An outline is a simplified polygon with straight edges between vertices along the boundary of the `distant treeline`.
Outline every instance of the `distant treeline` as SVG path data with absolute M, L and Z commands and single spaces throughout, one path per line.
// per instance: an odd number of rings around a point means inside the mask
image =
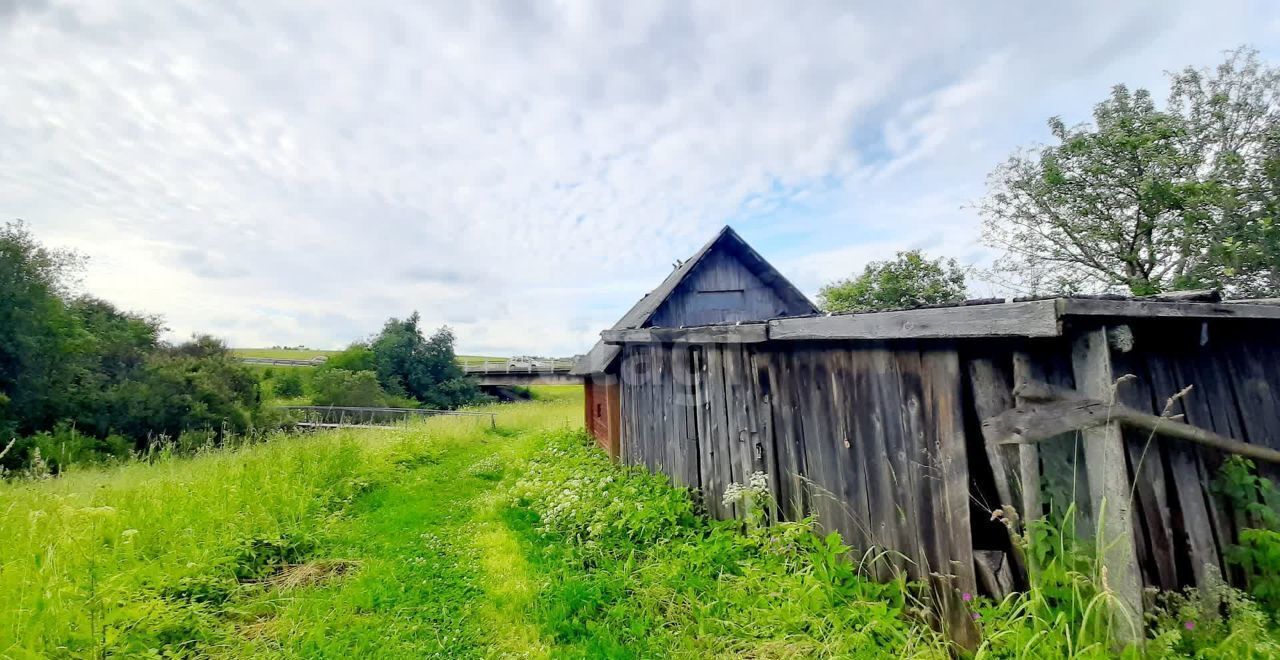
M 58 470 L 67 465 L 152 450 L 162 444 L 182 448 L 224 441 L 229 436 L 277 427 L 287 421 L 263 400 L 273 392 L 264 392 L 258 373 L 242 364 L 220 340 L 200 334 L 178 345 L 160 340 L 163 327 L 160 318 L 123 311 L 103 300 L 72 292 L 71 285 L 84 260 L 75 253 L 43 247 L 22 223 L 12 222 L 0 227 L 0 471 L 20 471 L 30 468 Z M 371 341 L 358 343 L 337 356 L 313 380 L 317 402 L 351 405 L 356 394 L 370 405 L 399 404 L 456 407 L 482 398 L 454 362 L 452 333 L 444 327 L 428 339 L 421 335 L 417 313 L 406 320 L 391 319 Z

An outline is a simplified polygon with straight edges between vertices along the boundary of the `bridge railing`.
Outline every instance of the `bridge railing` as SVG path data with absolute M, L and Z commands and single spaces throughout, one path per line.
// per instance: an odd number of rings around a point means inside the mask
M 238 359 L 243 363 L 250 364 L 270 365 L 279 366 L 317 366 L 324 363 L 324 359 L 309 359 L 305 360 L 276 358 L 250 357 L 243 356 Z
M 405 422 L 413 418 L 422 418 L 438 416 L 464 417 L 478 419 L 488 419 L 492 428 L 496 428 L 496 413 L 468 411 L 380 407 L 328 406 L 296 406 L 277 406 L 278 409 L 288 412 L 296 419 L 299 426 L 308 427 L 383 426 L 397 422 Z
M 523 362 L 507 359 L 472 361 L 464 363 L 463 368 L 465 373 L 480 374 L 508 373 L 562 373 L 567 372 L 574 366 L 574 359 L 561 358 L 557 359 L 538 360 L 531 362 Z

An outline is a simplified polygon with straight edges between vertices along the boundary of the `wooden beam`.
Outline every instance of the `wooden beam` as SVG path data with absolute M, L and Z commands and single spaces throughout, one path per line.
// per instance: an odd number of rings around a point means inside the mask
M 1092 399 L 1065 397 L 1048 398 L 1038 395 L 1030 404 L 1009 410 L 986 419 L 982 422 L 984 433 L 991 441 L 1001 445 L 1038 443 L 1066 432 L 1096 428 L 1113 421 L 1123 426 L 1145 430 L 1160 437 L 1182 439 L 1222 451 L 1272 463 L 1280 463 L 1280 451 L 1258 444 L 1245 443 L 1169 417 L 1163 417 L 1139 411 L 1125 406 Z
M 1041 496 L 1041 474 L 1038 448 L 1032 445 L 1027 445 L 1020 448 L 1018 455 L 1018 468 L 1022 494 L 1021 509 L 1024 528 L 1033 521 L 1039 519 L 1043 514 L 1043 504 Z M 1025 399 L 1017 394 L 1023 384 L 1029 382 L 1032 365 L 1030 357 L 1025 351 L 1015 351 L 1013 355 L 1013 366 L 1015 389 L 1015 404 L 1020 407 L 1025 404 Z
M 777 319 L 768 322 L 768 336 L 770 340 L 877 339 L 900 339 L 986 337 L 1054 337 L 1062 335 L 1054 299 L 1014 303 L 936 308 L 814 317 L 804 317 Z
M 974 409 L 980 420 L 991 419 L 1014 407 L 1013 395 L 1004 375 L 994 359 L 986 356 L 969 359 L 968 369 Z M 988 433 L 987 427 L 983 425 L 984 447 L 992 469 L 999 501 L 997 507 L 1021 502 L 1020 480 L 1015 477 L 1018 463 L 1015 449 L 1000 446 L 1000 439 Z
M 603 341 L 607 344 L 654 343 L 661 344 L 755 343 L 764 342 L 768 339 L 766 325 L 762 323 L 753 324 L 713 326 L 702 326 L 687 328 L 649 328 L 622 330 L 607 330 L 601 333 Z
M 1263 319 L 1280 320 L 1280 307 L 1262 304 L 1216 303 L 1194 302 L 1171 302 L 1127 300 L 1061 299 L 1061 316 L 1087 316 L 1210 319 Z
M 1104 568 L 1103 584 L 1109 584 L 1120 606 L 1112 614 L 1118 640 L 1126 644 L 1141 644 L 1145 636 L 1141 575 L 1136 552 L 1130 498 L 1131 488 L 1126 462 L 1126 452 L 1119 424 L 1112 420 L 1084 431 L 1084 450 L 1094 519 L 1100 521 L 1097 537 L 1098 553 Z M 1072 360 L 1076 387 L 1085 397 L 1113 402 L 1113 371 L 1105 328 L 1100 327 L 1079 333 L 1073 341 Z

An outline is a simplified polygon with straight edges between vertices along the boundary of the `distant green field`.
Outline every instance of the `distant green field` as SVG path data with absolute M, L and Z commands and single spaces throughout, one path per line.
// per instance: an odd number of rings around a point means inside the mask
M 232 348 L 232 353 L 238 356 L 271 359 L 308 360 L 320 356 L 329 356 L 342 352 L 337 350 L 303 349 L 245 348 Z M 502 360 L 506 358 L 489 356 L 458 355 L 458 363 L 465 364 L 482 362 L 488 360 Z
M 259 358 L 274 359 L 308 360 L 320 356 L 332 355 L 341 352 L 337 350 L 301 349 L 247 348 L 232 348 L 232 353 L 238 356 Z

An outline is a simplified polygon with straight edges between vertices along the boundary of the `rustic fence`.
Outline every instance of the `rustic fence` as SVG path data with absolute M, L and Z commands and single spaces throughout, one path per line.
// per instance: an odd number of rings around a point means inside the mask
M 1280 309 L 1219 304 L 1037 301 L 1021 304 L 773 321 L 766 324 L 605 332 L 606 340 L 623 347 L 615 372 L 620 388 L 621 459 L 645 465 L 703 493 L 706 508 L 720 518 L 742 514 L 719 499 L 730 482 L 744 483 L 754 471 L 766 472 L 783 520 L 811 514 L 857 549 L 889 549 L 887 570 L 900 570 L 917 579 L 946 580 L 942 594 L 981 589 L 998 594 L 1026 584 L 1027 575 L 1001 517 L 1037 518 L 1075 508 L 1082 534 L 1102 533 L 1110 584 L 1131 615 L 1141 615 L 1143 585 L 1167 589 L 1206 584 L 1214 572 L 1239 583 L 1238 571 L 1224 559 L 1244 520 L 1210 486 L 1227 452 L 1246 453 L 1267 461 L 1280 453 Z M 1276 478 L 1279 466 L 1267 462 L 1263 474 Z M 958 629 L 966 617 L 951 616 Z

